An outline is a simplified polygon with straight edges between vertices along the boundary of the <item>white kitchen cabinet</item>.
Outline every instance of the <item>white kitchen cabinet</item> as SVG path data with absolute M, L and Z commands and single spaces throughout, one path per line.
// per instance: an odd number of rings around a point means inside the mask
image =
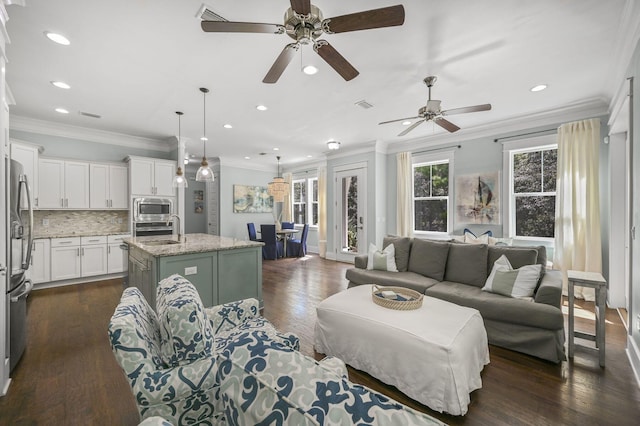
M 107 254 L 108 252 L 108 258 L 107 265 L 109 274 L 114 273 L 123 272 L 128 269 L 128 249 L 121 249 L 122 239 L 130 237 L 130 235 L 115 235 L 107 237 L 108 247 Z
M 15 160 L 22 164 L 24 173 L 27 177 L 27 181 L 30 188 L 32 206 L 35 208 L 36 206 L 38 195 L 38 166 L 39 152 L 36 146 L 21 144 L 13 142 L 11 144 L 11 159 Z M 21 204 L 22 208 L 28 208 L 28 204 L 26 198 L 26 193 L 23 194 Z
M 96 236 L 94 237 L 81 237 L 80 251 L 81 255 L 81 276 L 84 277 L 107 274 L 107 236 Z
M 50 240 L 48 239 L 34 239 L 32 249 L 31 264 L 29 270 L 30 278 L 34 284 L 45 282 L 49 282 L 51 280 L 50 259 Z
M 128 170 L 127 166 L 90 163 L 90 208 L 113 209 L 128 209 Z
M 67 279 L 80 278 L 81 272 L 80 237 L 73 237 L 69 238 L 51 238 L 51 280 L 54 281 Z
M 40 158 L 39 162 L 38 191 L 38 202 L 37 207 L 41 209 L 46 208 L 59 208 L 80 209 L 89 208 L 89 163 L 77 161 L 68 161 L 53 159 Z
M 141 157 L 129 157 L 130 164 L 131 186 L 131 196 L 175 196 L 175 189 L 172 185 L 173 177 L 176 171 L 176 163 L 173 161 L 156 159 Z

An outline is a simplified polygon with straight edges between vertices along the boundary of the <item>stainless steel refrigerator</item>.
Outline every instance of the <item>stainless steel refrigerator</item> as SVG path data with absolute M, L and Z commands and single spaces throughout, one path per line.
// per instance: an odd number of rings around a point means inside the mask
M 9 339 L 10 371 L 14 369 L 21 357 L 25 349 L 27 336 L 26 319 L 27 311 L 26 300 L 33 287 L 32 281 L 27 278 L 27 271 L 30 265 L 33 239 L 33 213 L 29 185 L 27 177 L 24 173 L 22 164 L 11 159 L 9 185 L 10 203 L 9 207 L 10 217 L 10 233 L 11 237 L 10 260 L 11 272 L 7 292 L 10 303 L 9 312 Z

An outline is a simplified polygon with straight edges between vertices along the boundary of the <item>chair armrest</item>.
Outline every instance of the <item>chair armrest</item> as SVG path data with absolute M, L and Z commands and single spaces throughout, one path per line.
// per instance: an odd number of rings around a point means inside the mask
M 561 310 L 562 298 L 562 290 L 563 280 L 561 271 L 557 270 L 547 270 L 535 294 L 535 302 L 547 304 L 555 307 Z
M 354 264 L 356 268 L 365 269 L 367 268 L 368 256 L 369 255 L 356 255 L 354 259 Z
M 259 302 L 253 298 L 246 299 L 210 307 L 205 309 L 206 314 L 210 320 L 213 331 L 216 333 L 234 328 L 248 320 L 259 316 Z

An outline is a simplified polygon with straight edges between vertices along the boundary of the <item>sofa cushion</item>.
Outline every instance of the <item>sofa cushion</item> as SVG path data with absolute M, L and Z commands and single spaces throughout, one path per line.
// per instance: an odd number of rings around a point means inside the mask
M 490 246 L 488 249 L 487 266 L 489 271 L 491 271 L 496 261 L 504 254 L 513 268 L 517 269 L 525 265 L 531 265 L 537 263 L 538 259 L 538 251 L 536 247 L 496 246 Z
M 389 244 L 382 250 L 378 250 L 374 244 L 370 244 L 368 252 L 368 261 L 366 270 L 377 270 L 394 272 L 398 272 L 396 265 L 394 244 Z
M 486 244 L 464 244 L 454 243 L 450 245 L 446 265 L 444 280 L 449 281 L 456 282 L 475 286 L 480 288 L 484 286 L 488 274 L 487 263 L 487 256 L 488 250 Z
M 396 286 L 405 287 L 423 293 L 428 288 L 439 281 L 413 272 L 393 272 L 369 270 L 365 270 L 357 268 L 351 268 L 346 271 L 346 277 L 350 282 L 349 286 L 369 284 L 377 284 L 381 286 Z
M 211 356 L 214 344 L 213 331 L 198 293 L 192 283 L 178 274 L 174 274 L 160 281 L 157 288 L 157 311 L 162 338 L 161 351 L 163 361 L 169 366 L 175 366 L 188 364 L 198 359 Z
M 514 269 L 505 255 L 502 255 L 495 263 L 485 285 L 482 290 L 510 297 L 532 300 L 540 275 L 541 265 L 537 264 L 524 265 L 517 269 Z
M 418 239 L 416 238 L 413 242 L 409 258 L 408 271 L 417 273 L 442 282 L 445 272 L 445 268 L 450 244 L 447 242 L 439 242 L 435 241 Z
M 425 291 L 425 295 L 434 297 L 460 305 L 477 309 L 483 318 L 506 323 L 511 323 L 552 330 L 559 330 L 564 328 L 564 318 L 561 310 L 550 305 L 512 298 L 484 291 L 480 288 L 459 283 L 443 281 L 434 285 Z
M 387 236 L 383 240 L 383 248 L 385 248 L 390 244 L 394 244 L 396 266 L 399 272 L 403 272 L 407 271 L 409 256 L 412 244 L 411 239 L 407 237 Z

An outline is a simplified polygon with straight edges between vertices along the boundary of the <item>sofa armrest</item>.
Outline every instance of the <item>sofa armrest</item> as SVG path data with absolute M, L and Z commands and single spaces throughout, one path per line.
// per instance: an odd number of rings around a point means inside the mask
M 562 290 L 563 280 L 561 271 L 557 270 L 547 270 L 535 294 L 535 302 L 547 304 L 555 307 L 561 310 L 562 300 Z
M 354 264 L 356 268 L 365 269 L 367 268 L 368 259 L 368 255 L 356 255 L 354 259 Z
M 205 309 L 206 314 L 211 323 L 214 333 L 231 329 L 236 327 L 248 320 L 259 316 L 259 302 L 253 298 L 246 299 L 210 307 Z

